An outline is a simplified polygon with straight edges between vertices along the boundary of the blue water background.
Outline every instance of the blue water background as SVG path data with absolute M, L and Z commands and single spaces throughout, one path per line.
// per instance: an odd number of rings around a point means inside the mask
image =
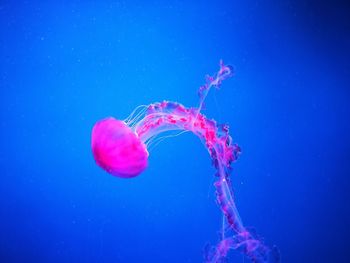
M 203 262 L 202 250 L 207 242 L 216 244 L 221 223 L 221 214 L 215 202 L 213 169 L 209 156 L 199 139 L 189 133 L 165 140 L 150 152 L 148 169 L 136 179 L 124 180 L 108 175 L 95 164 L 90 149 L 90 133 L 95 122 L 109 115 L 123 120 L 139 105 L 166 100 L 176 101 L 188 106 L 198 106 L 197 88 L 204 83 L 204 75 L 216 73 L 220 58 L 236 68 L 236 76 L 224 82 L 220 90 L 212 90 L 207 98 L 204 114 L 220 123 L 228 123 L 233 140 L 241 146 L 242 154 L 235 164 L 232 176 L 238 209 L 245 225 L 251 227 L 270 245 L 276 244 L 280 249 L 283 262 L 346 262 L 349 257 L 349 135 L 349 49 L 350 45 L 348 7 L 340 1 L 247 1 L 82 1 L 70 2 L 0 1 L 0 165 L 1 169 L 0 198 L 0 262 Z M 246 262 L 238 252 L 231 252 L 230 259 L 234 262 Z

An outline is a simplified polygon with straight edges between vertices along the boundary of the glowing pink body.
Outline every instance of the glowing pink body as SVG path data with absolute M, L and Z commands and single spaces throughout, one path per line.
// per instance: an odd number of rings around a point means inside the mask
M 92 133 L 92 149 L 95 160 L 99 166 L 111 174 L 119 177 L 126 178 L 134 177 L 140 174 L 147 166 L 148 153 L 144 144 L 139 139 L 137 135 L 123 122 L 110 117 L 97 122 L 94 127 Z

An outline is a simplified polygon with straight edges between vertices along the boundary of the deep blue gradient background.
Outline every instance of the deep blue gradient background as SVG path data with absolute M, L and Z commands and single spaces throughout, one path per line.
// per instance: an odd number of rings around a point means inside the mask
M 203 84 L 205 74 L 217 72 L 220 58 L 236 67 L 236 77 L 225 81 L 220 91 L 214 90 L 209 94 L 204 113 L 209 117 L 229 124 L 232 137 L 242 148 L 242 154 L 234 166 L 233 179 L 238 209 L 245 225 L 254 227 L 269 245 L 275 244 L 280 248 L 283 262 L 346 262 L 349 257 L 349 139 L 349 45 L 349 7 L 336 1 L 249 1 L 153 1 L 149 2 L 119 1 L 41 3 L 13 1 L 0 3 L 0 162 L 1 172 L 0 195 L 0 262 L 202 262 L 202 250 L 206 242 L 215 243 L 218 239 L 217 232 L 220 228 L 221 216 L 214 197 L 214 173 L 209 156 L 200 141 L 190 133 L 164 141 L 150 153 L 149 168 L 140 176 L 131 180 L 124 180 L 112 177 L 95 165 L 90 148 L 90 131 L 96 121 L 107 116 L 125 119 L 136 106 L 164 100 L 178 101 L 187 106 L 198 106 L 197 88 Z M 232 253 L 232 260 L 243 262 L 242 255 Z

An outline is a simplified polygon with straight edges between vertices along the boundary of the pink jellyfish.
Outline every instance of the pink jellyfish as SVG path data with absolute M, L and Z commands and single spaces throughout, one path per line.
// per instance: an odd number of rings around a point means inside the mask
M 148 151 L 147 146 L 154 142 L 161 133 L 172 131 L 190 131 L 203 141 L 212 159 L 213 164 L 216 169 L 217 180 L 214 184 L 216 191 L 216 200 L 223 214 L 223 225 L 219 243 L 212 247 L 205 247 L 205 262 L 222 262 L 226 259 L 229 249 L 235 249 L 242 252 L 253 262 L 269 262 L 273 263 L 281 261 L 277 247 L 270 248 L 264 245 L 260 239 L 244 227 L 235 204 L 233 191 L 230 178 L 231 164 L 237 159 L 240 152 L 239 146 L 233 143 L 229 133 L 229 125 L 217 125 L 214 120 L 209 120 L 200 112 L 206 97 L 212 87 L 219 88 L 223 80 L 233 75 L 233 68 L 220 61 L 220 68 L 215 76 L 207 76 L 206 84 L 200 87 L 199 92 L 200 101 L 198 108 L 187 108 L 179 103 L 164 101 L 160 103 L 154 103 L 147 106 L 139 106 L 126 120 L 122 121 L 110 117 L 97 122 L 93 128 L 91 142 L 93 155 L 97 164 L 106 171 L 115 176 L 123 178 L 130 178 L 139 175 L 147 166 Z

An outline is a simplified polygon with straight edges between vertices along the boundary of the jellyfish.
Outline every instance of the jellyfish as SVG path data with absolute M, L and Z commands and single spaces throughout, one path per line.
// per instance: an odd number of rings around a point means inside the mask
M 219 88 L 224 80 L 232 76 L 234 72 L 232 67 L 221 62 L 219 70 L 215 75 L 206 77 L 206 83 L 199 88 L 199 106 L 195 108 L 188 108 L 179 103 L 167 101 L 138 106 L 124 121 L 109 117 L 99 121 L 93 127 L 91 139 L 91 144 L 93 156 L 97 164 L 108 173 L 121 178 L 130 178 L 138 176 L 148 167 L 148 148 L 166 137 L 160 137 L 163 133 L 174 132 L 178 135 L 184 132 L 192 132 L 203 142 L 211 158 L 216 171 L 215 175 L 217 179 L 214 184 L 216 201 L 223 215 L 223 221 L 219 243 L 213 246 L 207 245 L 204 250 L 204 262 L 211 263 L 226 262 L 229 250 L 237 250 L 244 254 L 251 262 L 262 263 L 275 263 L 280 262 L 279 250 L 274 246 L 270 248 L 255 233 L 244 226 L 237 209 L 235 202 L 233 189 L 230 178 L 232 163 L 236 161 L 241 152 L 240 147 L 232 141 L 227 124 L 219 125 L 213 120 L 209 119 L 201 112 L 206 97 L 212 88 Z

